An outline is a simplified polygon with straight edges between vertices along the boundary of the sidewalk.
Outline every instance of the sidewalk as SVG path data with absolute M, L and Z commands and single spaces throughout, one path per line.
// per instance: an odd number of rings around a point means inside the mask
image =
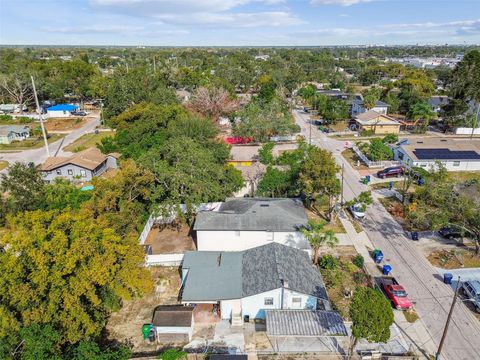
M 429 359 L 428 355 L 435 353 L 436 347 L 432 340 L 430 335 L 424 323 L 419 319 L 413 323 L 409 323 L 405 318 L 402 311 L 394 310 L 394 324 L 398 327 L 399 331 L 394 337 L 403 337 L 403 340 L 408 344 L 409 348 L 423 359 Z M 364 231 L 357 233 L 350 220 L 343 210 L 339 212 L 339 218 L 346 232 L 344 236 L 343 242 L 348 239 L 349 243 L 355 247 L 356 251 L 364 257 L 366 271 L 372 276 L 378 276 L 382 274 L 369 253 L 374 249 L 374 246 Z

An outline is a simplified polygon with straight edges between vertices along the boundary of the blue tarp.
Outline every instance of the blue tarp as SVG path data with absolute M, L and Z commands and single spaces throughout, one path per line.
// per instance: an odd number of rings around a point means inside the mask
M 79 107 L 71 104 L 58 104 L 48 108 L 47 111 L 75 111 Z
M 94 188 L 94 186 L 92 185 L 88 185 L 83 187 L 79 190 L 83 191 L 87 191 L 95 189 Z

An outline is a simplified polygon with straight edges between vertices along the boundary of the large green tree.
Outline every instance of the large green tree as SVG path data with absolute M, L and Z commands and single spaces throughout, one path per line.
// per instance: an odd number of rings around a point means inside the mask
M 393 311 L 389 302 L 380 291 L 370 288 L 361 287 L 356 289 L 352 299 L 349 312 L 350 318 L 352 322 L 352 339 L 350 351 L 350 357 L 353 353 L 353 351 L 359 339 L 364 339 L 370 342 L 387 342 L 390 337 L 390 327 L 393 323 L 394 318 Z

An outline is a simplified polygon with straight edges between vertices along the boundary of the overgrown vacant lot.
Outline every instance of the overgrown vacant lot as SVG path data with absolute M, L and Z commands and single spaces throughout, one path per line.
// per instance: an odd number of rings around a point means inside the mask
M 428 259 L 434 266 L 446 269 L 467 268 L 475 268 L 480 267 L 480 256 L 476 255 L 475 254 L 474 248 L 470 246 L 466 246 L 466 247 L 459 249 L 446 250 L 446 249 L 434 251 L 428 256 Z
M 65 151 L 75 152 L 79 152 L 89 148 L 94 147 L 99 143 L 100 143 L 103 138 L 110 137 L 114 135 L 114 131 L 102 131 L 97 134 L 91 133 L 83 135 L 78 139 L 64 148 Z
M 111 315 L 106 327 L 109 339 L 123 342 L 128 341 L 132 343 L 134 352 L 141 351 L 156 350 L 156 343 L 152 344 L 143 340 L 141 329 L 143 324 L 147 323 L 151 323 L 154 309 L 158 305 L 178 304 L 178 295 L 180 287 L 180 281 L 179 268 L 175 267 L 154 267 L 150 268 L 155 284 L 154 292 L 139 299 L 135 299 L 123 302 L 123 307 L 118 311 Z
M 68 131 L 80 128 L 88 121 L 88 117 L 76 117 L 74 118 L 50 118 L 45 122 L 45 126 L 46 130 L 51 132 L 60 131 Z

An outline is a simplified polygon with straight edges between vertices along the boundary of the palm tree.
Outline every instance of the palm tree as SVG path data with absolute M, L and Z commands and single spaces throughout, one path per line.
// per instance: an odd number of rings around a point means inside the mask
M 430 121 L 431 120 L 436 118 L 436 114 L 431 108 L 429 104 L 425 102 L 421 102 L 414 104 L 410 109 L 408 114 L 414 121 L 415 119 L 415 124 L 420 120 L 422 120 L 422 125 L 421 129 L 426 130 Z
M 308 222 L 308 227 L 302 228 L 301 232 L 309 242 L 313 249 L 313 256 L 312 260 L 315 265 L 317 263 L 318 255 L 318 251 L 320 247 L 325 246 L 333 247 L 337 245 L 339 241 L 335 234 L 332 230 L 326 230 L 324 226 L 328 223 L 323 220 L 317 221 L 310 219 Z

